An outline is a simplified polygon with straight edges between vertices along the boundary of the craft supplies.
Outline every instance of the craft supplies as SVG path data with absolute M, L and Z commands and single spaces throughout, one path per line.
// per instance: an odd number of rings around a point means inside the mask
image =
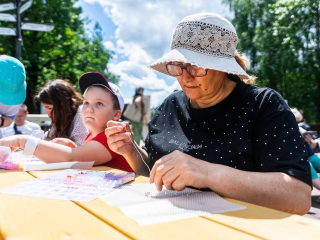
M 221 213 L 245 209 L 246 207 L 225 200 L 215 193 L 213 192 L 201 192 L 186 188 L 182 191 L 176 191 L 168 190 L 164 187 L 163 191 L 159 192 L 154 184 L 142 183 L 137 183 L 139 184 L 124 185 L 105 195 L 100 198 L 101 200 L 110 205 L 118 207 L 127 216 L 135 220 L 138 224 L 142 226 L 179 220 L 192 217 L 203 216 L 215 213 Z
M 113 189 L 131 181 L 135 178 L 135 173 L 126 173 L 116 174 L 113 172 L 109 172 L 85 170 L 77 170 L 69 169 L 49 174 L 40 178 L 17 184 L 7 188 L 1 189 L 1 193 L 2 193 L 35 197 L 59 199 L 83 202 L 88 202 L 113 190 Z

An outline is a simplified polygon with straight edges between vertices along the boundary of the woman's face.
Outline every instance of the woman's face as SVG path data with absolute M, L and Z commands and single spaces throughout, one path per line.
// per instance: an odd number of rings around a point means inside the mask
M 182 75 L 176 77 L 182 89 L 191 100 L 204 100 L 212 97 L 217 89 L 220 85 L 222 80 L 224 79 L 225 73 L 209 69 L 207 71 L 207 75 L 202 77 L 195 77 L 191 76 L 184 68 Z M 177 65 L 186 66 L 190 65 L 189 63 L 177 62 L 173 62 L 173 64 Z
M 139 95 L 140 93 L 142 96 L 144 91 L 141 87 L 138 91 Z
M 41 102 L 43 103 L 41 103 L 45 110 L 45 112 L 52 121 L 53 114 L 52 112 L 53 106 L 53 104 L 48 104 Z

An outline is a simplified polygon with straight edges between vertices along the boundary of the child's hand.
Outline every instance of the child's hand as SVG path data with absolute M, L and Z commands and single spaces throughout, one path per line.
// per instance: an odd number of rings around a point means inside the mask
M 72 140 L 65 138 L 56 138 L 52 140 L 52 142 L 62 145 L 68 146 L 68 147 L 72 148 L 76 148 L 77 146 Z
M 0 146 L 10 147 L 12 151 L 16 150 L 16 149 L 20 148 L 24 149 L 26 141 L 27 141 L 29 136 L 23 135 L 13 135 L 15 136 L 11 136 L 0 139 Z
M 111 150 L 119 154 L 124 156 L 129 155 L 133 152 L 134 148 L 133 143 L 135 144 L 135 143 L 133 139 L 133 135 L 129 125 L 128 122 L 124 122 L 108 121 L 107 126 L 106 130 L 105 128 L 105 133 L 107 138 L 108 144 Z
M 9 147 L 10 147 L 12 151 L 13 150 L 20 147 L 18 139 L 14 136 L 9 136 L 11 137 L 6 137 L 2 139 L 0 139 L 0 146 Z

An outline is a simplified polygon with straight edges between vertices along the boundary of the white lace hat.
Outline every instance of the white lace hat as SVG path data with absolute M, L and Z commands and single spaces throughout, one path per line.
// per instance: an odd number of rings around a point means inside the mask
M 187 63 L 208 69 L 216 70 L 236 75 L 244 79 L 250 78 L 248 75 L 235 60 L 235 55 L 238 38 L 234 26 L 226 19 L 216 14 L 208 13 L 201 13 L 188 16 L 182 19 L 176 28 L 171 43 L 170 52 L 150 65 L 150 67 L 162 73 L 169 75 L 166 69 L 166 64 L 174 61 Z

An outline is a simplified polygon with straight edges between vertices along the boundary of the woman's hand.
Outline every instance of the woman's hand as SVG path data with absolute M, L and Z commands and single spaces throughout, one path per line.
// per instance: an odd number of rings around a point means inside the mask
M 12 151 L 16 150 L 16 149 L 20 148 L 24 149 L 26 141 L 28 140 L 28 136 L 24 135 L 13 135 L 15 136 L 11 136 L 0 139 L 0 146 L 3 146 L 10 147 Z
M 163 190 L 161 189 L 163 184 L 167 189 L 180 191 L 185 189 L 188 186 L 192 186 L 198 188 L 203 188 L 208 187 L 208 179 L 210 170 L 209 170 L 212 164 L 195 158 L 179 151 L 175 151 L 167 155 L 156 161 L 151 171 L 150 176 L 150 183 L 154 183 L 159 191 Z
M 62 145 L 67 146 L 71 148 L 76 148 L 77 146 L 72 140 L 65 138 L 56 138 L 51 141 L 54 143 L 56 143 Z
M 132 154 L 134 147 L 131 141 L 131 139 L 134 143 L 133 136 L 133 135 L 129 125 L 128 122 L 124 122 L 108 121 L 107 126 L 106 130 L 105 128 L 105 133 L 107 138 L 108 144 L 111 150 L 119 154 L 124 156 L 128 156 Z

